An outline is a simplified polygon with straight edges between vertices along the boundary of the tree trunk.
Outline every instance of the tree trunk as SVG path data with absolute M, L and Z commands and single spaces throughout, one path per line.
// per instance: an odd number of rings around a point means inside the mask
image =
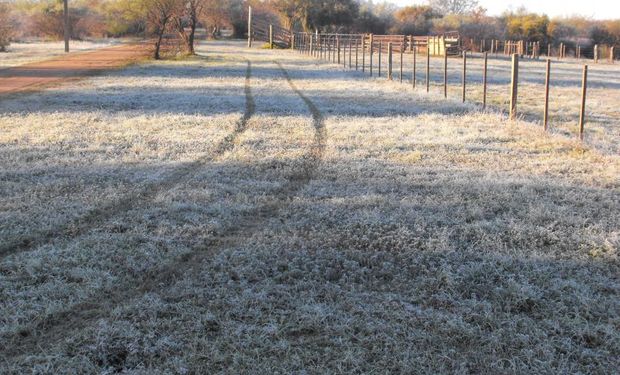
M 162 27 L 162 29 L 158 31 L 158 36 L 157 40 L 155 44 L 155 48 L 154 57 L 157 61 L 158 60 L 160 59 L 160 49 L 162 40 L 163 38 L 164 30 Z
M 196 22 L 192 22 L 191 27 L 191 29 L 187 42 L 188 53 L 191 55 L 195 55 L 195 49 L 194 44 L 195 38 Z

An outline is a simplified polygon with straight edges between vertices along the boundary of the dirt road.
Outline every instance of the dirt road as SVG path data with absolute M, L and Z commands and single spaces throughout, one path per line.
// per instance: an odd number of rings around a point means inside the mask
M 0 95 L 4 95 L 19 92 L 34 90 L 53 85 L 59 84 L 65 81 L 95 74 L 104 70 L 118 68 L 147 57 L 148 51 L 145 45 L 127 45 L 103 48 L 94 51 L 70 54 L 61 57 L 11 68 L 0 71 Z

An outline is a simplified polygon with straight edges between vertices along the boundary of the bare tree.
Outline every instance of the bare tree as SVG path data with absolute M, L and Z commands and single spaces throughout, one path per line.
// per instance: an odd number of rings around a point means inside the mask
M 145 5 L 146 9 L 147 22 L 155 34 L 156 38 L 154 56 L 155 59 L 160 59 L 160 50 L 164 34 L 170 29 L 173 23 L 175 15 L 178 14 L 179 0 L 147 0 Z
M 462 14 L 469 13 L 476 9 L 479 5 L 477 0 L 429 0 L 429 5 L 434 9 L 438 11 L 444 15 L 451 14 Z
M 185 43 L 188 53 L 192 55 L 195 54 L 194 42 L 195 38 L 195 33 L 200 17 L 202 16 L 205 9 L 205 0 L 181 0 L 182 4 L 177 7 L 178 12 L 174 18 L 174 22 L 178 33 Z M 189 27 L 189 33 L 186 29 L 186 26 Z

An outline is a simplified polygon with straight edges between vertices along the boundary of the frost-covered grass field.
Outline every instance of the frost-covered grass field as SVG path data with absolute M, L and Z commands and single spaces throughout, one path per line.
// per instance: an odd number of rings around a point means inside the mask
M 52 41 L 48 42 L 35 40 L 30 42 L 15 42 L 10 45 L 7 52 L 0 53 L 0 69 L 12 67 L 48 59 L 55 57 L 64 55 L 64 42 L 60 41 Z M 119 44 L 122 40 L 108 39 L 100 39 L 102 40 L 84 41 L 71 41 L 70 46 L 72 52 L 76 52 L 87 51 Z
M 604 152 L 620 154 L 620 67 L 620 63 L 610 64 L 606 60 L 594 65 L 592 60 L 568 58 L 560 61 L 552 57 L 550 93 L 549 126 L 551 132 L 571 137 L 577 137 L 581 95 L 582 73 L 584 63 L 589 66 L 586 114 L 586 135 L 587 143 Z M 519 71 L 519 91 L 518 112 L 522 119 L 542 125 L 544 107 L 546 59 L 543 55 L 540 60 L 521 59 Z M 491 109 L 508 112 L 510 100 L 511 62 L 509 57 L 489 55 L 488 66 L 488 91 L 487 102 Z M 481 105 L 483 94 L 483 59 L 481 53 L 468 54 L 467 67 L 467 101 Z M 448 97 L 454 100 L 461 100 L 463 62 L 461 57 L 451 57 L 448 62 Z M 432 57 L 431 62 L 431 93 L 443 96 L 443 58 Z M 421 92 L 425 92 L 425 69 L 426 57 L 418 55 L 417 68 L 417 87 Z M 404 55 L 403 72 L 405 84 L 410 84 L 413 68 L 412 55 Z M 394 54 L 394 78 L 398 81 L 400 70 L 400 56 Z M 385 80 L 387 70 L 385 54 L 382 60 L 382 75 Z M 373 55 L 374 75 L 377 75 L 378 53 Z M 361 54 L 358 58 L 361 65 Z
M 199 57 L 183 61 L 149 62 L 57 88 L 0 101 L 0 354 L 0 373 L 113 373 L 476 373 L 613 373 L 620 365 L 620 295 L 618 251 L 620 244 L 620 157 L 615 153 L 557 134 L 545 135 L 534 122 L 508 122 L 503 115 L 408 89 L 310 60 L 290 51 L 245 50 L 240 42 L 202 44 Z

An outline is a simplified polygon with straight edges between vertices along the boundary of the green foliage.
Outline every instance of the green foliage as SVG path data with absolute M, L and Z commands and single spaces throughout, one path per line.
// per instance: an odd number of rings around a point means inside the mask
M 329 1 L 313 0 L 274 0 L 272 4 L 279 15 L 285 28 L 291 28 L 298 26 L 307 31 L 315 29 L 336 29 L 343 26 L 348 26 L 352 24 L 353 20 L 357 18 L 359 7 L 358 3 L 353 0 L 333 0 Z
M 145 16 L 144 18 L 146 2 L 143 0 L 118 0 L 114 1 L 106 1 L 101 4 L 98 9 L 105 19 L 106 33 L 111 36 L 121 36 L 129 34 L 136 34 L 143 33 L 146 28 Z
M 503 19 L 506 25 L 506 38 L 516 40 L 533 40 L 540 41 L 544 43 L 548 40 L 548 28 L 550 21 L 546 15 L 540 15 L 533 13 L 529 13 L 523 10 L 516 12 L 511 12 L 503 14 Z

